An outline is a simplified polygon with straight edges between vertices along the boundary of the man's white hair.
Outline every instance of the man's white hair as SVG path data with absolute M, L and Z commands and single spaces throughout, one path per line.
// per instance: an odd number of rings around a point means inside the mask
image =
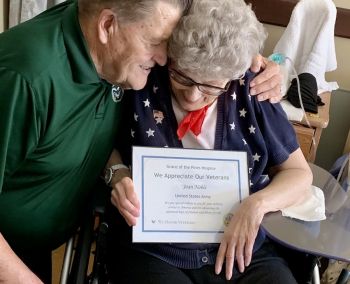
M 90 16 L 95 14 L 99 14 L 101 10 L 106 8 L 111 9 L 115 11 L 118 17 L 118 21 L 121 23 L 125 23 L 136 22 L 144 19 L 152 15 L 154 9 L 157 5 L 157 3 L 162 2 L 168 3 L 179 9 L 184 14 L 188 11 L 191 5 L 192 0 L 79 0 L 78 4 L 80 13 L 86 16 Z

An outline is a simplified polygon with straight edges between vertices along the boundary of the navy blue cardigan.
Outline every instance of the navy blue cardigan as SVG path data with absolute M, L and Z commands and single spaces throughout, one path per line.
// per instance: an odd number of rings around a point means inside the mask
M 246 151 L 248 155 L 250 186 L 250 192 L 254 193 L 265 186 L 261 181 L 266 174 L 268 168 L 282 163 L 288 158 L 290 153 L 294 152 L 299 146 L 293 129 L 280 105 L 267 102 L 258 102 L 255 97 L 249 96 L 249 83 L 255 75 L 248 71 L 242 80 L 232 81 L 228 91 L 218 98 L 217 113 L 217 122 L 215 136 L 215 150 L 227 150 Z M 182 142 L 176 137 L 177 121 L 172 107 L 171 96 L 167 67 L 157 67 L 151 73 L 147 84 L 144 90 L 128 92 L 123 99 L 125 113 L 123 125 L 124 133 L 117 141 L 125 163 L 131 164 L 131 145 L 170 147 L 182 148 Z M 115 240 L 119 238 L 122 243 L 155 256 L 171 264 L 181 268 L 198 268 L 203 265 L 215 263 L 218 244 L 130 244 L 130 233 L 123 238 L 119 226 Z M 264 232 L 260 229 L 254 245 L 254 252 L 260 247 L 265 237 Z

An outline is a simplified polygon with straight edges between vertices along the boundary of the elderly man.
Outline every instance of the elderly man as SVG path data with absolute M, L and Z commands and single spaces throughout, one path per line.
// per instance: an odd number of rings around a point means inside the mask
M 181 16 L 190 7 L 191 0 L 81 0 L 65 2 L 47 11 L 35 18 L 0 35 L 0 246 L 0 283 L 51 283 L 51 251 L 66 241 L 76 229 L 87 198 L 107 161 L 117 135 L 120 112 L 120 103 L 124 89 L 141 89 L 145 86 L 150 69 L 157 64 L 165 65 L 167 41 Z M 262 100 L 277 93 L 280 82 L 278 68 L 270 63 L 265 72 L 256 78 L 252 93 L 260 94 Z M 264 60 L 257 60 L 254 70 L 265 64 Z

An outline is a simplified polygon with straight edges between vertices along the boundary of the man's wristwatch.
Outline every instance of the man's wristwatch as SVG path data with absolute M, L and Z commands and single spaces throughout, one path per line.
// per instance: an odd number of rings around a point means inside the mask
M 107 185 L 109 186 L 115 173 L 119 170 L 122 169 L 129 169 L 126 165 L 122 164 L 116 164 L 104 170 L 104 174 L 103 177 L 106 184 Z

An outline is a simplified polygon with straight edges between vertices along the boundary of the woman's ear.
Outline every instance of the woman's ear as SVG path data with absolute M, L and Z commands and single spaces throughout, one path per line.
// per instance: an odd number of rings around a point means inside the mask
M 118 28 L 117 16 L 116 15 L 111 9 L 103 9 L 100 13 L 98 20 L 98 37 L 101 43 L 106 45 L 108 41 Z

